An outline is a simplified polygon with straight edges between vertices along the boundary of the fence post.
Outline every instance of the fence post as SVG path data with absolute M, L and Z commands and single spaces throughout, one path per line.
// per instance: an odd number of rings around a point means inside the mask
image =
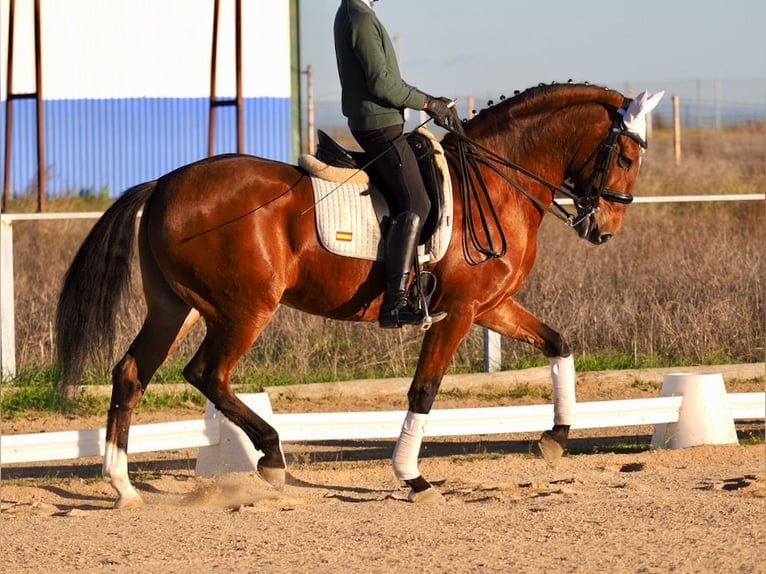
M 13 256 L 13 219 L 0 214 L 0 379 L 15 376 L 16 371 L 15 350 L 14 267 Z
M 673 112 L 674 156 L 676 165 L 680 165 L 681 161 L 681 135 L 680 114 L 679 97 L 675 95 L 672 98 Z
M 501 335 L 498 333 L 485 328 L 483 331 L 484 372 L 498 372 L 501 368 Z
M 313 69 L 312 65 L 308 65 L 306 70 L 307 80 L 307 144 L 308 148 L 304 152 L 311 154 L 315 153 L 315 149 L 316 145 L 315 140 L 316 127 L 315 116 L 314 88 Z

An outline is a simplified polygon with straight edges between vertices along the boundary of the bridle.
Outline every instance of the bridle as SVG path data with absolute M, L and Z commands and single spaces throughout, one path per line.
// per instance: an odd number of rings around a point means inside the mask
M 564 184 L 577 209 L 577 214 L 567 218 L 568 224 L 573 227 L 592 215 L 598 209 L 598 201 L 602 198 L 607 201 L 628 205 L 633 202 L 633 194 L 614 191 L 606 187 L 613 158 L 617 148 L 617 141 L 620 135 L 624 135 L 636 141 L 643 151 L 647 149 L 647 142 L 637 134 L 625 129 L 623 117 L 631 101 L 629 98 L 624 98 L 623 104 L 618 108 L 607 136 L 588 158 L 578 172 L 579 175 L 595 153 L 594 168 L 584 194 L 577 194 L 571 178 Z
M 608 133 L 575 174 L 576 179 L 595 156 L 594 168 L 584 192 L 578 191 L 571 176 L 560 187 L 467 137 L 459 120 L 453 121 L 447 128 L 457 139 L 454 151 L 457 157 L 461 176 L 460 192 L 464 203 L 463 218 L 463 232 L 464 250 L 470 264 L 477 264 L 505 255 L 507 248 L 506 238 L 479 166 L 484 166 L 492 170 L 542 210 L 551 213 L 569 227 L 574 228 L 597 212 L 599 199 L 627 205 L 633 201 L 632 194 L 619 192 L 606 188 L 619 136 L 624 135 L 636 141 L 644 151 L 648 144 L 639 136 L 625 128 L 623 116 L 632 100 L 625 97 L 621 106 L 617 109 Z M 543 185 L 554 193 L 552 202 L 548 204 L 540 200 L 504 171 L 500 167 L 510 168 Z M 577 212 L 571 213 L 556 201 L 557 193 L 570 199 Z M 490 227 L 496 228 L 501 245 L 496 250 Z M 469 244 L 482 255 L 483 259 L 475 259 L 470 255 Z M 479 207 L 474 215 L 473 203 Z

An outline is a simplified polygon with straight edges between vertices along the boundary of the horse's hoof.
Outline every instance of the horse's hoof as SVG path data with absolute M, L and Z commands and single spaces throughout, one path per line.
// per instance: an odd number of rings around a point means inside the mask
M 144 501 L 138 493 L 131 493 L 119 497 L 114 504 L 114 508 L 119 510 L 125 509 L 136 508 L 144 505 Z
M 284 487 L 286 479 L 286 472 L 284 468 L 278 468 L 262 467 L 258 466 L 258 475 L 269 485 L 279 491 L 282 491 Z
M 555 468 L 558 464 L 564 452 L 563 446 L 550 435 L 549 431 L 545 431 L 542 435 L 538 443 L 538 446 L 541 453 L 546 462 L 551 468 Z
M 419 504 L 441 504 L 445 502 L 443 495 L 433 487 L 428 488 L 428 489 L 417 492 L 414 490 L 410 490 L 408 497 L 408 501 Z

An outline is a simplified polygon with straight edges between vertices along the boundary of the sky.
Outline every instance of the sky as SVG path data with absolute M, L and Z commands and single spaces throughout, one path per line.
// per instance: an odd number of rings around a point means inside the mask
M 723 99 L 761 103 L 766 97 L 766 3 L 762 0 L 652 0 L 621 2 L 601 0 L 541 0 L 522 2 L 511 0 L 475 0 L 471 2 L 448 0 L 379 0 L 374 8 L 397 46 L 404 80 L 433 95 L 464 99 L 471 94 L 478 99 L 500 97 L 545 82 L 585 81 L 621 90 L 667 90 L 669 94 L 690 91 L 695 97 L 712 98 L 714 89 Z M 301 0 L 301 61 L 313 67 L 315 99 L 319 102 L 340 100 L 340 90 L 333 52 L 332 25 L 339 0 Z

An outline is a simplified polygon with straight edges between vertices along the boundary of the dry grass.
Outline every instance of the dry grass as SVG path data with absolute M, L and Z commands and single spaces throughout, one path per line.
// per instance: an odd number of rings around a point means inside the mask
M 543 223 L 537 264 L 518 299 L 569 339 L 579 361 L 592 360 L 607 367 L 763 361 L 764 355 L 764 254 L 766 211 L 761 201 L 705 204 L 634 205 L 630 208 L 623 231 L 602 248 L 588 245 L 551 217 Z M 237 381 L 264 384 L 412 374 L 421 337 L 416 333 L 380 331 L 375 326 L 337 323 L 282 308 L 237 370 Z M 635 191 L 637 195 L 748 193 L 764 192 L 764 126 L 746 129 L 692 133 L 686 140 L 682 166 L 674 165 L 670 133 L 656 132 Z M 90 222 L 18 222 L 14 224 L 17 358 L 18 369 L 45 367 L 53 361 L 53 320 L 61 277 L 90 226 Z M 453 360 L 453 371 L 462 372 L 480 369 L 482 362 L 481 330 L 474 328 Z M 180 367 L 192 354 L 203 330 L 197 327 L 159 376 L 178 381 Z M 504 366 L 525 366 L 540 360 L 537 351 L 514 341 L 504 341 Z M 138 329 L 143 313 L 140 297 L 132 301 L 121 325 L 118 352 L 122 352 Z M 65 211 L 68 207 L 49 202 L 49 210 Z M 77 206 L 80 210 L 100 210 L 103 205 Z

